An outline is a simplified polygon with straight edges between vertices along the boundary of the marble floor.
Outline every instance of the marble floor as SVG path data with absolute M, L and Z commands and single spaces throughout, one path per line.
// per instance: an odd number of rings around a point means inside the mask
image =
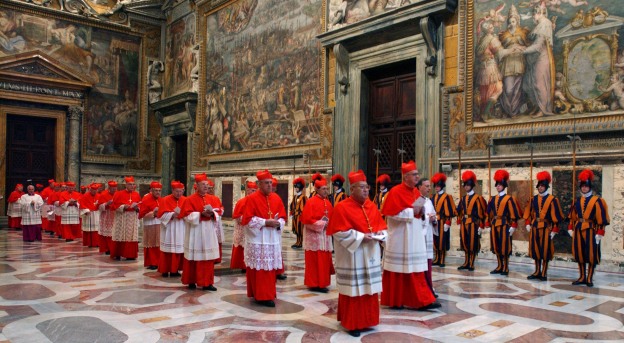
M 137 261 L 113 261 L 93 248 L 84 248 L 79 241 L 67 243 L 46 235 L 43 242 L 23 243 L 20 231 L 1 229 L 0 237 L 0 342 L 241 342 L 539 342 L 624 341 L 624 278 L 622 274 L 598 272 L 595 278 L 595 287 L 573 286 L 569 283 L 577 277 L 574 269 L 550 268 L 548 282 L 526 280 L 532 266 L 514 263 L 509 277 L 491 276 L 492 262 L 480 260 L 474 272 L 456 270 L 458 260 L 450 259 L 444 269 L 434 268 L 434 281 L 442 308 L 426 312 L 381 308 L 381 324 L 353 339 L 336 322 L 337 292 L 333 286 L 327 295 L 310 292 L 303 285 L 304 252 L 291 249 L 292 236 L 284 238 L 284 253 L 288 278 L 277 282 L 278 298 L 275 308 L 260 307 L 247 298 L 244 273 L 229 270 L 230 244 L 224 244 L 224 261 L 216 270 L 216 292 L 189 290 L 181 284 L 179 278 L 163 278 L 158 272 L 144 269 L 141 256 Z M 231 243 L 231 227 L 226 234 Z

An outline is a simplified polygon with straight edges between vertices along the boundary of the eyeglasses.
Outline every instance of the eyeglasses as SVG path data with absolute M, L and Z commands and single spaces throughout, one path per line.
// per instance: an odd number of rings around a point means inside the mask
M 360 185 L 354 187 L 361 189 L 362 190 L 368 190 L 370 189 L 370 185 L 366 184 L 364 185 Z

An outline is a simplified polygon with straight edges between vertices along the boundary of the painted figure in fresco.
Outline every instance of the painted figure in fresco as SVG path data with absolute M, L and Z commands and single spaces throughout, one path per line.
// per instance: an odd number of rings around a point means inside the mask
M 370 9 L 367 0 L 348 0 L 346 8 L 345 21 L 348 24 L 354 23 L 359 21 L 370 16 Z
M 617 72 L 611 75 L 609 88 L 604 89 L 598 85 L 598 89 L 604 92 L 612 92 L 612 96 L 610 104 L 609 103 L 610 110 L 616 110 L 620 108 L 624 109 L 624 82 L 620 79 L 620 75 Z
M 501 57 L 501 71 L 503 79 L 503 92 L 500 98 L 500 104 L 505 114 L 511 117 L 516 116 L 527 110 L 522 91 L 523 76 L 525 72 L 525 60 L 523 54 L 513 53 L 509 53 L 504 55 L 500 53 Z M 506 52 L 512 50 L 518 47 L 526 47 L 528 42 L 527 38 L 529 30 L 520 26 L 520 17 L 515 6 L 511 5 L 507 22 L 507 29 L 499 34 L 499 39 Z
M 96 84 L 100 81 L 97 73 L 93 68 L 93 63 L 96 56 L 91 50 L 90 40 L 86 37 L 89 35 L 86 28 L 78 27 L 74 25 L 65 26 L 67 27 L 51 29 L 51 35 L 55 41 L 62 46 L 53 52 L 52 56 L 64 61 L 73 66 L 78 66 L 90 76 Z
M 160 61 L 156 60 L 151 63 L 148 68 L 148 91 L 149 103 L 154 103 L 160 100 L 162 92 L 162 87 L 159 81 L 158 74 L 164 70 L 164 64 Z
M 476 47 L 475 52 L 477 60 L 476 83 L 479 93 L 478 104 L 479 112 L 474 119 L 476 121 L 485 121 L 495 113 L 495 106 L 502 91 L 502 79 L 496 58 L 497 55 L 503 48 L 498 38 L 494 33 L 494 26 L 488 20 L 481 23 L 482 34 Z
M 0 47 L 7 52 L 19 52 L 23 50 L 26 46 L 26 42 L 22 36 L 17 34 L 17 23 L 14 17 L 14 13 L 10 13 L 3 11 L 0 14 Z
M 553 115 L 553 97 L 555 77 L 555 68 L 552 49 L 553 43 L 553 24 L 547 17 L 547 9 L 543 2 L 533 7 L 533 19 L 536 25 L 530 33 L 528 37 L 531 43 L 528 47 L 518 47 L 517 50 L 522 52 L 526 58 L 526 73 L 523 82 L 523 89 L 531 104 L 535 107 L 532 112 L 532 118 Z
M 125 91 L 125 101 L 121 104 L 119 113 L 115 116 L 115 122 L 118 126 L 121 132 L 121 140 L 120 153 L 125 156 L 130 156 L 135 154 L 137 127 L 137 112 L 136 107 L 130 96 L 129 91 Z
M 340 0 L 338 1 L 331 1 L 329 5 L 330 8 L 329 25 L 330 28 L 337 28 L 342 27 L 345 19 L 346 14 L 347 0 Z

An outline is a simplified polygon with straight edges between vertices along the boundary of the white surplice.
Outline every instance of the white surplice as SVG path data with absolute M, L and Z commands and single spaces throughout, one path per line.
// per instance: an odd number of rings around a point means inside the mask
M 281 239 L 282 230 L 285 224 L 284 219 L 280 218 L 278 220 L 280 224 L 279 228 L 269 227 L 265 226 L 265 219 L 254 216 L 250 221 L 245 228 L 245 246 L 244 250 L 245 254 L 244 260 L 247 267 L 258 270 L 277 270 L 282 268 Z
M 350 230 L 337 232 L 333 234 L 334 240 L 336 278 L 338 293 L 352 297 L 381 293 L 382 287 L 381 251 L 379 241 L 383 241 L 387 238 L 387 234 L 386 230 L 375 233 L 377 240 L 364 241 L 365 234 L 351 228 Z
M 215 220 L 201 221 L 201 212 L 192 212 L 183 218 L 186 223 L 184 241 L 184 256 L 187 260 L 194 261 L 205 261 L 214 260 L 219 258 L 219 251 L 217 230 L 219 230 L 218 223 L 220 216 L 216 209 L 214 211 Z
M 436 215 L 435 207 L 430 199 L 427 197 L 424 206 L 425 219 L 423 222 L 423 226 L 425 227 L 426 233 L 425 239 L 426 243 L 427 259 L 433 259 L 434 255 L 433 250 L 433 236 L 434 228 L 433 223 L 428 219 L 430 214 Z
M 173 218 L 174 212 L 165 212 L 160 219 L 160 251 L 168 253 L 184 253 L 184 249 L 186 225 L 185 221 L 183 219 Z
M 27 194 L 23 194 L 20 198 L 16 203 L 21 207 L 21 218 L 22 216 L 21 225 L 38 225 L 42 224 L 41 215 L 41 210 L 43 207 L 44 203 L 40 195 L 36 194 L 31 195 Z
M 422 220 L 414 218 L 414 212 L 412 207 L 403 210 L 394 216 L 387 216 L 388 236 L 384 251 L 383 269 L 391 272 L 402 273 L 407 273 L 424 272 L 428 269 L 426 243 L 425 240 L 426 231 Z

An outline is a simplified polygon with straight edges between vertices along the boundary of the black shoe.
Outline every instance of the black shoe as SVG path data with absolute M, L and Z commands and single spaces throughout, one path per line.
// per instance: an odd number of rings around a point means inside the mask
M 162 272 L 162 277 L 166 277 L 165 278 L 169 276 L 169 273 L 167 272 L 163 273 Z
M 71 242 L 74 240 L 72 239 L 66 239 L 66 242 Z
M 586 283 L 587 287 L 593 287 L 594 286 L 593 282 L 588 282 Z
M 500 275 L 504 276 L 508 276 L 509 272 L 500 272 Z
M 137 259 L 135 258 L 127 258 L 124 260 L 129 261 L 134 261 Z
M 284 280 L 288 277 L 284 274 L 278 274 L 276 278 L 279 280 Z
M 493 270 L 489 273 L 492 274 L 500 274 L 503 272 L 500 270 L 496 269 L 494 270 Z
M 246 269 L 241 269 L 241 273 L 246 274 Z
M 329 291 L 329 289 L 327 288 L 315 287 L 310 289 L 315 292 L 325 293 L 328 293 Z
M 263 301 L 257 301 L 260 305 L 268 307 L 275 307 L 275 302 L 272 300 L 265 300 Z
M 106 251 L 108 252 L 105 252 L 105 255 L 110 255 L 110 251 Z
M 429 304 L 429 305 L 418 308 L 417 307 L 417 311 L 425 311 L 433 309 L 440 308 L 441 306 L 441 304 L 437 302 L 436 302 Z
M 117 256 L 118 257 L 114 257 L 113 260 L 115 260 L 120 261 L 121 259 L 121 257 Z
M 202 290 L 217 291 L 217 288 L 212 285 L 208 285 L 210 286 L 206 286 L 202 287 Z
M 444 268 L 445 266 L 445 264 L 440 264 L 438 265 L 440 268 Z
M 527 276 L 528 281 L 529 280 L 537 279 L 540 277 L 537 275 L 532 274 L 532 275 Z
M 298 245 L 295 244 L 291 246 L 291 248 L 296 249 L 300 248 L 298 246 Z
M 437 293 L 434 293 L 434 297 L 437 299 L 439 296 Z
M 155 266 L 148 266 L 147 269 L 150 270 L 155 270 L 159 267 Z
M 354 330 L 350 330 L 348 331 L 349 335 L 351 335 L 353 337 L 360 337 L 360 330 L 356 330 L 358 329 Z
M 470 271 L 474 271 L 474 267 L 468 267 L 467 270 Z
M 586 281 L 577 280 L 573 282 L 572 281 L 572 285 L 577 285 L 586 284 Z
M 392 308 L 390 309 L 396 310 L 400 310 L 404 309 L 404 306 L 393 306 L 389 308 Z
M 188 289 L 196 289 L 196 285 L 195 283 L 191 283 L 188 285 Z
M 468 266 L 463 265 L 461 266 L 460 266 L 456 269 L 459 270 L 463 270 L 468 269 Z
M 545 276 L 540 276 L 539 279 L 541 281 L 547 281 L 547 277 Z
M 170 273 L 170 277 L 179 277 L 182 275 L 178 272 L 174 272 L 176 273 Z

